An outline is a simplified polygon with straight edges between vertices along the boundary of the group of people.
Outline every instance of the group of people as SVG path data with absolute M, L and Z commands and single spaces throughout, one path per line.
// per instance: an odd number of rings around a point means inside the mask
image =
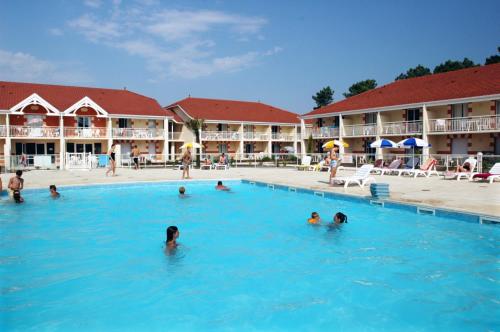
M 9 196 L 13 199 L 15 203 L 23 203 L 25 199 L 21 196 L 21 192 L 24 187 L 24 179 L 22 178 L 23 170 L 17 170 L 14 176 L 10 178 L 7 188 L 9 193 Z M 57 199 L 60 195 L 55 185 L 50 185 L 49 188 L 50 196 Z M 0 178 L 0 193 L 2 190 L 2 184 Z
M 183 171 L 181 179 L 191 179 L 189 172 L 190 172 L 190 168 L 192 163 L 192 156 L 191 149 L 189 146 L 184 153 L 181 159 L 182 165 L 182 169 Z M 228 161 L 227 157 L 224 152 L 219 156 L 218 165 L 227 165 Z M 206 165 L 210 166 L 214 163 L 211 161 L 213 160 L 208 157 L 203 160 L 203 164 Z
M 325 224 L 328 226 L 338 226 L 344 223 L 347 223 L 347 217 L 344 213 L 340 212 L 337 212 L 333 217 L 332 223 Z M 315 225 L 320 225 L 322 224 L 322 220 L 320 216 L 317 212 L 312 212 L 311 217 L 306 221 L 310 224 Z

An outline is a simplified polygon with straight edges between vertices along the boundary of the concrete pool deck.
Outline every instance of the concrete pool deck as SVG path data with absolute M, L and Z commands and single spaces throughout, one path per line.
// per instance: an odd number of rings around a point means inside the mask
M 373 175 L 378 183 L 389 183 L 392 200 L 410 203 L 422 204 L 461 211 L 500 216 L 500 183 L 469 182 L 465 180 L 445 180 L 441 177 L 422 178 L 402 177 L 387 175 L 382 176 Z M 370 195 L 369 185 L 363 189 L 355 184 L 346 189 L 339 185 L 332 187 L 328 186 L 328 174 L 324 172 L 317 172 L 299 171 L 288 168 L 232 168 L 226 171 L 220 170 L 191 170 L 192 180 L 214 179 L 245 179 L 305 188 L 309 189 L 366 196 Z M 55 171 L 36 170 L 24 172 L 25 188 L 47 188 L 51 183 L 59 186 L 100 184 L 130 182 L 180 180 L 181 171 L 169 169 L 142 169 L 137 171 L 126 168 L 119 168 L 115 177 L 106 177 L 104 169 L 91 170 Z M 4 191 L 9 179 L 13 174 L 0 174 Z M 339 171 L 338 176 L 346 176 L 354 174 L 353 168 Z

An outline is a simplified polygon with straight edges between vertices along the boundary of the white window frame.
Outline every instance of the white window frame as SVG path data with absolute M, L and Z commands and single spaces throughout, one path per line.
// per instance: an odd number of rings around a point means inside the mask
M 225 143 L 221 143 L 219 144 L 218 145 L 218 149 L 219 153 L 223 153 L 227 154 L 228 152 L 227 144 Z

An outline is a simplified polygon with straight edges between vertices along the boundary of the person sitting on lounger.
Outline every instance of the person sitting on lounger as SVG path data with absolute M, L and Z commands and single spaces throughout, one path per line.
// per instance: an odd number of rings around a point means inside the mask
M 225 165 L 226 163 L 226 157 L 224 153 L 222 153 L 219 159 L 219 164 L 221 165 Z
M 185 193 L 186 190 L 185 187 L 181 186 L 180 188 L 179 186 L 179 197 L 181 198 L 185 198 L 188 196 Z
M 319 224 L 321 221 L 321 219 L 318 213 L 316 212 L 312 212 L 311 216 L 312 217 L 307 220 L 309 224 Z
M 204 165 L 208 165 L 208 166 L 212 165 L 212 161 L 211 159 L 207 157 L 206 159 L 205 157 L 204 164 Z
M 49 188 L 51 197 L 54 198 L 59 198 L 60 196 L 60 195 L 57 191 L 57 189 L 55 185 L 50 185 Z
M 169 226 L 166 231 L 166 245 L 168 249 L 172 249 L 177 247 L 178 245 L 176 241 L 180 234 L 178 228 L 175 226 Z
M 471 168 L 469 163 L 467 162 L 462 165 L 464 166 L 458 165 L 457 164 L 456 173 L 465 172 L 470 172 L 470 168 Z
M 215 188 L 216 190 L 225 191 L 229 191 L 230 189 L 230 188 L 224 185 L 223 185 L 222 181 L 218 181 L 216 186 Z

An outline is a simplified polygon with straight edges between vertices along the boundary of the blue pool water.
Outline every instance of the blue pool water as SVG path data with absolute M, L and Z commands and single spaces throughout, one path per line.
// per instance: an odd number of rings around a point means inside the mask
M 178 184 L 151 184 L 61 189 L 62 199 L 51 200 L 46 191 L 26 191 L 24 205 L 14 205 L 4 196 L 0 201 L 0 287 L 0 330 L 117 331 L 263 330 L 338 331 L 430 331 L 483 331 L 500 329 L 499 255 L 500 231 L 499 227 L 431 216 L 424 216 L 405 210 L 377 207 L 342 199 L 331 199 L 232 182 L 233 193 L 215 192 L 212 183 L 186 183 L 189 199 L 179 199 L 176 192 Z M 342 211 L 348 215 L 349 223 L 337 230 L 307 225 L 306 219 L 314 209 L 329 221 L 335 211 Z M 169 255 L 164 251 L 165 227 L 176 224 L 180 229 L 180 248 Z

